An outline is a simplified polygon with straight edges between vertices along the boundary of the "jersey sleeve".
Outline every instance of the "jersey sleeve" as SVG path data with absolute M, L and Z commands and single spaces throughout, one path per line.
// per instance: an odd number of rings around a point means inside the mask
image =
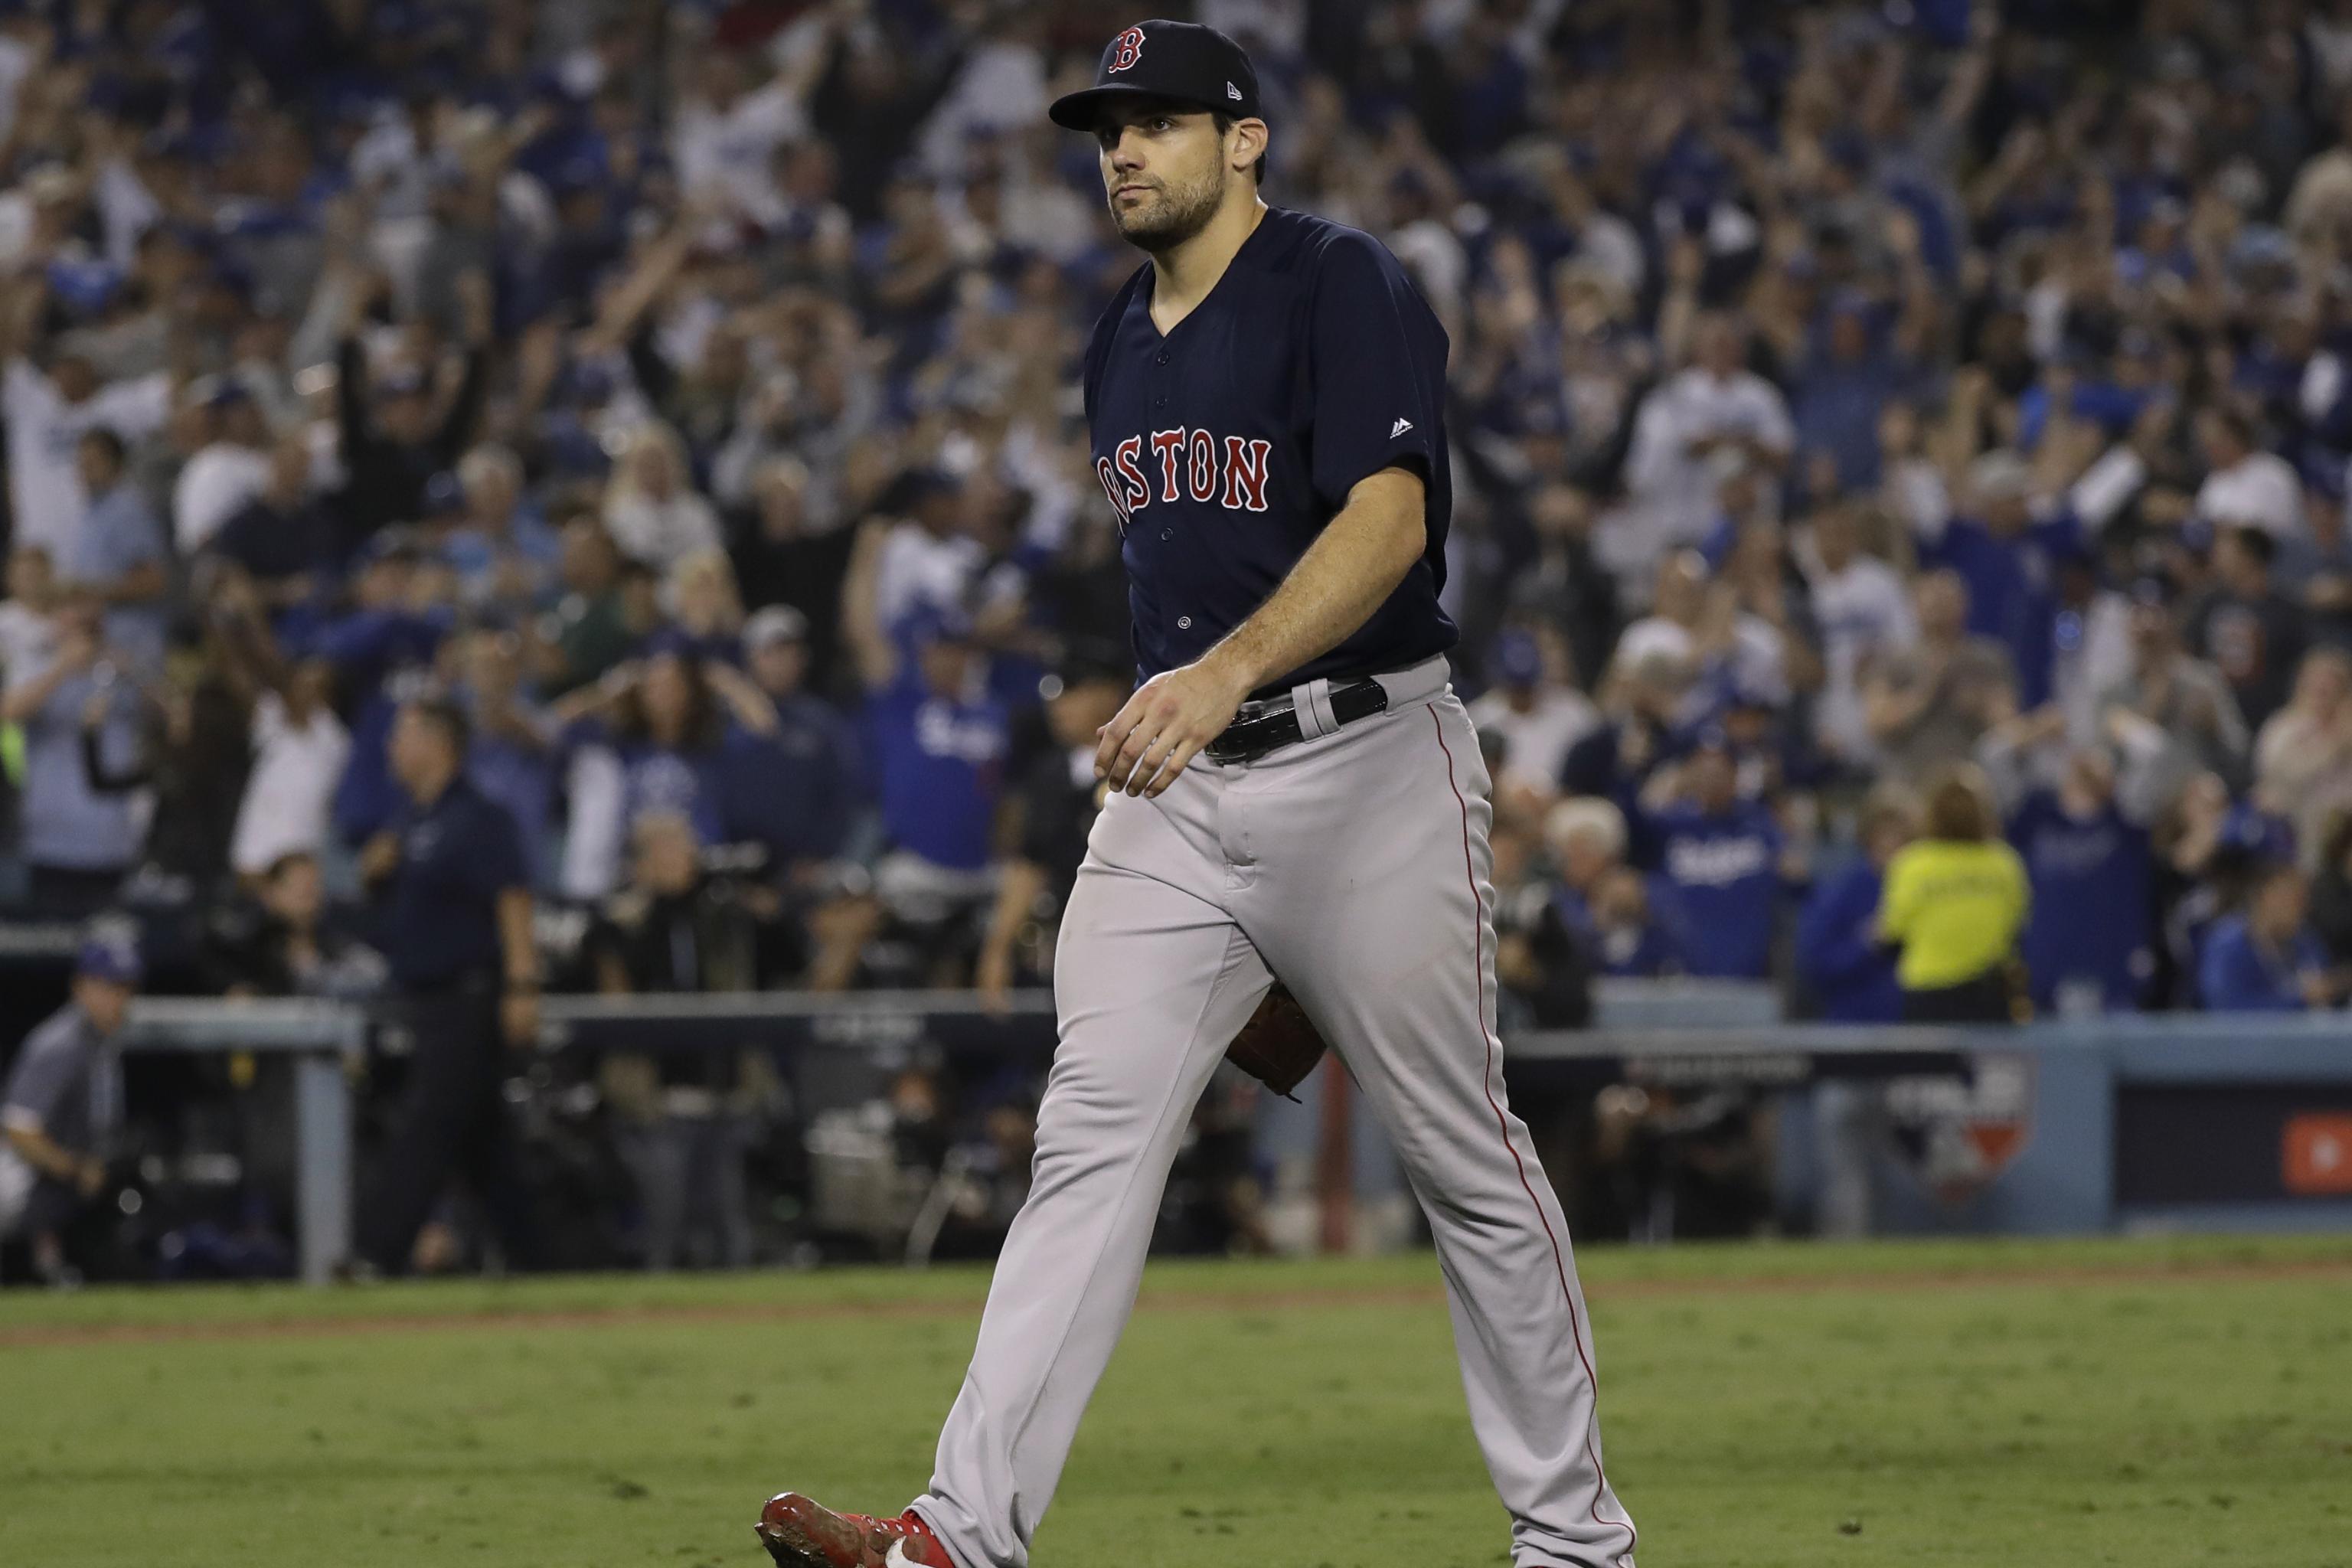
M 1335 511 L 1344 505 L 1355 484 L 1391 465 L 1415 468 L 1427 479 L 1434 469 L 1444 367 L 1436 324 L 1401 264 L 1371 237 L 1352 234 L 1328 246 L 1314 283 L 1308 327 L 1311 374 L 1312 482 L 1318 502 Z
M 0 1127 L 29 1132 L 43 1131 L 78 1075 L 78 1064 L 70 1037 L 45 1031 L 28 1041 L 7 1080 L 5 1095 L 0 1095 Z
M 1769 383 L 1758 376 L 1753 383 L 1757 437 L 1766 446 L 1783 455 L 1792 450 L 1796 442 L 1796 432 L 1792 417 L 1784 396 Z

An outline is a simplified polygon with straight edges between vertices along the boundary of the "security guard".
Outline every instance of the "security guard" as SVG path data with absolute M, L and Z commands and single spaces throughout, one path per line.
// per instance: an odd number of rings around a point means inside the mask
M 404 703 L 388 739 L 388 761 L 409 805 L 363 851 L 360 868 L 378 900 L 379 937 L 390 971 L 388 1014 L 409 1025 L 415 1042 L 404 1101 L 359 1219 L 362 1253 L 381 1270 L 404 1269 L 418 1235 L 452 1173 L 463 1173 L 498 1232 L 510 1266 L 529 1266 L 533 1251 L 525 1199 L 499 1095 L 505 1071 L 499 1043 L 528 1048 L 537 1033 L 539 968 L 532 935 L 533 904 L 526 854 L 511 814 L 480 794 L 463 775 L 469 732 L 463 710 L 433 696 Z
M 142 975 L 134 933 L 123 921 L 95 922 L 79 947 L 69 1002 L 26 1037 L 0 1098 L 0 1238 L 28 1237 L 37 1275 L 54 1283 L 70 1281 L 64 1237 L 107 1188 L 109 1150 L 121 1128 L 123 1100 L 120 1060 L 115 1047 Z

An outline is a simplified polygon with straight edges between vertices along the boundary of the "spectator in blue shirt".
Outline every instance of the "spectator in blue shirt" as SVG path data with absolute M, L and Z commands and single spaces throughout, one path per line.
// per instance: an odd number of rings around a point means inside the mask
M 978 679 L 982 661 L 967 622 L 943 616 L 913 633 L 917 658 L 908 671 L 876 697 L 873 707 L 885 826 L 895 847 L 915 852 L 936 867 L 974 870 L 986 864 L 1008 735 L 1007 715 L 1001 702 L 986 694 Z
M 1860 824 L 1861 856 L 1818 884 L 1801 912 L 1796 931 L 1796 970 L 1822 1019 L 1838 1023 L 1895 1023 L 1902 1017 L 1902 991 L 1896 978 L 1895 952 L 1877 939 L 1877 921 L 1885 869 L 1897 851 L 1917 836 L 1918 806 L 1906 789 L 1884 784 L 1873 792 L 1862 809 Z
M 93 785 L 85 761 L 85 743 L 95 749 L 105 767 L 127 766 L 138 749 L 137 705 L 99 638 L 100 606 L 85 596 L 62 604 L 50 618 L 56 628 L 55 645 L 6 674 L 5 694 L 0 700 L 0 722 L 22 726 L 23 758 L 16 844 L 30 875 L 32 895 L 40 904 L 68 912 L 89 912 L 109 900 L 138 858 L 144 840 L 142 816 L 129 794 L 102 792 Z M 85 742 L 85 722 L 95 698 L 106 703 L 95 737 Z
M 1768 977 L 1781 902 L 1787 846 L 1768 807 L 1739 795 L 1738 765 L 1727 736 L 1712 725 L 1702 733 L 1679 781 L 1684 801 L 1653 815 L 1647 838 L 1657 846 L 1660 868 L 1677 899 L 1680 922 L 1691 934 L 1685 967 L 1692 975 L 1752 979 Z
M 2025 465 L 2012 452 L 1998 451 L 1979 458 L 1969 474 L 1975 515 L 1952 518 L 1940 537 L 1922 547 L 1922 565 L 1947 567 L 1958 574 L 1968 589 L 1968 632 L 2000 642 L 2008 651 L 2015 667 L 2019 704 L 2028 710 L 2041 706 L 2051 695 L 2054 647 L 2053 629 L 2058 608 L 2056 586 L 2059 566 L 2081 554 L 2080 526 L 2070 512 L 2036 521 L 2030 508 Z
M 1658 978 L 1685 973 L 1688 966 L 1685 944 L 1651 900 L 1649 880 L 1630 868 L 1617 867 L 1602 874 L 1592 891 L 1586 938 L 1591 946 L 1593 961 L 1602 973 L 1613 977 Z
M 2147 829 L 2126 816 L 2118 801 L 2114 764 L 2103 752 L 2084 750 L 2069 757 L 2059 786 L 2029 793 L 2010 819 L 2008 836 L 2026 865 L 2032 889 L 2031 918 L 2021 945 L 2036 1008 L 2063 1013 L 2133 1010 L 2153 969 L 2154 856 Z
M 1582 941 L 1591 933 L 1591 906 L 1603 876 L 1623 863 L 1628 845 L 1628 827 L 1620 806 L 1604 797 L 1572 795 L 1554 805 L 1545 817 L 1543 831 L 1554 879 L 1552 900 L 1567 931 Z
M 1689 706 L 1695 674 L 1690 661 L 1659 651 L 1620 665 L 1606 690 L 1608 721 L 1570 747 L 1560 782 L 1563 795 L 1596 796 L 1625 805 L 1635 795 L 1664 760 L 1684 710 Z
M 2199 968 L 2200 998 L 2210 1012 L 2287 1012 L 2334 1006 L 2344 994 L 2343 975 L 2329 971 L 2324 948 L 2307 923 L 2309 895 L 2305 873 L 2290 862 L 2273 862 L 2258 875 L 2242 910 L 2221 917 L 2206 934 Z
M 846 848 L 858 805 L 859 780 L 856 742 L 848 725 L 831 705 L 804 689 L 811 660 L 808 619 L 790 605 L 774 605 L 754 613 L 745 623 L 740 639 L 748 675 L 776 711 L 775 731 L 730 753 L 725 787 L 730 814 L 747 837 L 762 844 L 786 879 L 804 880 Z
M 104 606 L 103 637 L 112 658 L 128 662 L 140 674 L 153 675 L 161 669 L 165 637 L 168 552 L 160 523 L 138 486 L 127 479 L 125 442 L 112 430 L 98 426 L 84 433 L 77 449 L 78 469 L 91 503 L 59 562 L 67 591 L 89 595 Z
M 494 605 L 512 611 L 535 606 L 553 594 L 562 549 L 560 534 L 524 499 L 522 465 L 513 452 L 502 446 L 484 444 L 465 454 L 452 479 L 429 481 L 428 493 L 446 483 L 454 487 L 454 525 L 440 543 L 443 556 L 458 574 L 461 599 L 469 605 Z
M 1878 419 L 1881 409 L 1902 393 L 1927 323 L 1933 320 L 1932 300 L 1923 279 L 1910 290 L 1914 300 L 1899 323 L 1885 321 L 1885 313 L 1860 293 L 1841 293 L 1832 299 L 1825 319 L 1811 334 L 1812 342 L 1792 381 L 1792 413 L 1801 448 L 1826 452 L 1834 459 L 1840 489 L 1863 491 L 1879 481 Z M 1912 270 L 1916 271 L 1916 225 L 1897 225 L 1898 230 L 1913 238 Z
M 728 778 L 741 763 L 730 763 L 730 754 L 756 748 L 775 732 L 775 710 L 743 675 L 718 659 L 702 658 L 694 638 L 669 627 L 648 638 L 642 658 L 614 668 L 602 681 L 558 702 L 551 711 L 580 748 L 609 753 L 617 774 L 612 809 L 592 816 L 582 811 L 576 790 L 569 854 L 598 865 L 607 889 L 637 820 L 650 814 L 675 815 L 688 822 L 704 847 L 734 841 L 745 836 L 745 826 L 731 813 Z M 592 850 L 579 842 L 585 837 L 598 841 Z
M 392 530 L 369 540 L 352 585 L 355 608 L 320 627 L 306 652 L 332 665 L 352 738 L 352 755 L 334 801 L 333 818 L 338 833 L 353 845 L 372 837 L 400 808 L 400 795 L 390 769 L 387 746 L 399 702 L 425 689 L 452 618 L 446 606 L 436 602 L 436 584 L 415 538 L 404 531 Z
M 968 619 L 954 611 L 918 610 L 901 632 L 912 656 L 901 658 L 895 640 L 880 634 L 873 616 L 870 586 L 860 585 L 849 593 L 852 635 L 870 692 L 866 719 L 878 781 L 882 824 L 888 848 L 877 868 L 877 890 L 889 916 L 934 936 L 940 953 L 966 945 L 970 928 L 993 900 L 992 861 L 1010 737 L 1010 715 L 1003 702 L 988 691 L 985 662 Z

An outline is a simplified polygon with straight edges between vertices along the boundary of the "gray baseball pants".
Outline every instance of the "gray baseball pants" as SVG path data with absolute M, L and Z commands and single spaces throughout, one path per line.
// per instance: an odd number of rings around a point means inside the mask
M 1635 1531 L 1602 1473 L 1590 1331 L 1562 1213 L 1519 1121 L 1507 1108 L 1496 1027 L 1488 780 L 1472 725 L 1437 659 L 1387 677 L 1389 710 L 1239 766 L 1198 760 L 1157 800 L 1114 795 L 1097 821 L 1062 924 L 1055 975 L 1061 1038 L 1039 1114 L 1032 1191 L 999 1259 L 971 1365 L 942 1432 L 930 1491 L 913 1505 L 964 1568 L 1025 1568 L 1033 1535 L 1052 1498 L 1082 1415 L 1134 1305 L 1164 1184 L 1192 1109 L 1229 1043 L 1278 973 L 1343 1060 L 1386 1127 L 1435 1236 L 1473 1425 L 1512 1526 L 1517 1568 L 1631 1568 Z M 1302 688 L 1308 725 L 1328 706 Z

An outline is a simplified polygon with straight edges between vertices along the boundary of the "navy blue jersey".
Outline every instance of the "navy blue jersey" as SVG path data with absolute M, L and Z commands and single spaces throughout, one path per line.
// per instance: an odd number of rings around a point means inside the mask
M 530 879 L 512 816 L 461 776 L 429 805 L 407 807 L 394 824 L 400 837 L 400 860 L 386 892 L 380 938 L 393 979 L 404 990 L 434 991 L 494 973 L 500 963 L 501 945 L 496 913 L 499 896 L 509 889 L 529 889 Z
M 1769 974 L 1772 944 L 1783 890 L 1779 864 L 1784 840 L 1769 811 L 1753 802 L 1739 802 L 1719 816 L 1695 805 L 1677 806 L 1654 816 L 1652 827 L 1661 847 L 1664 876 L 1679 900 L 1684 927 L 1691 933 L 1685 964 L 1687 973 L 1701 977 L 1762 979 Z
M 2094 982 L 2107 1010 L 2128 1010 L 2136 1006 L 2144 975 L 2152 971 L 2154 858 L 2147 831 L 2126 819 L 2112 804 L 2086 822 L 2065 812 L 2053 792 L 2041 791 L 2026 798 L 2010 826 L 2009 837 L 2026 863 L 2032 885 L 2032 909 L 2021 945 L 2036 1005 L 2053 1008 L 2063 987 Z
M 1451 495 L 1442 414 L 1447 337 L 1396 258 L 1367 234 L 1297 212 L 1269 209 L 1206 298 L 1164 336 L 1150 317 L 1155 274 L 1148 263 L 1123 287 L 1097 324 L 1086 359 L 1085 389 L 1095 467 L 1122 525 L 1136 658 L 1143 679 L 1194 660 L 1264 604 L 1360 480 L 1392 465 L 1417 470 L 1426 486 L 1424 554 L 1380 608 L 1337 647 L 1261 689 L 1276 692 L 1305 679 L 1357 676 L 1412 665 L 1454 647 L 1457 631 L 1439 605 Z
M 877 767 L 882 823 L 892 843 L 940 866 L 974 872 L 987 866 L 992 850 L 996 807 L 1002 792 L 1003 758 L 1009 746 L 1010 718 L 1003 701 L 987 695 L 953 700 L 935 694 L 910 670 L 889 688 L 870 697 L 867 719 Z

